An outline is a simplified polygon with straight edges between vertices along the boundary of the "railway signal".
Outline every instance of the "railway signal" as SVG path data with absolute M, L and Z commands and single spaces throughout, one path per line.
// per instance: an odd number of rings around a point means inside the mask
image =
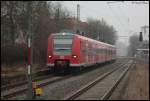
M 143 42 L 141 41 L 143 41 L 143 37 L 142 32 L 140 32 L 139 41 Z
M 32 86 L 32 42 L 31 44 L 32 40 L 31 25 L 31 16 L 32 2 L 29 2 L 28 5 L 28 63 L 27 72 L 28 70 L 27 74 L 28 88 L 27 95 L 27 99 L 31 100 L 34 99 L 34 94 Z
M 83 32 L 80 34 L 83 36 L 86 34 Z

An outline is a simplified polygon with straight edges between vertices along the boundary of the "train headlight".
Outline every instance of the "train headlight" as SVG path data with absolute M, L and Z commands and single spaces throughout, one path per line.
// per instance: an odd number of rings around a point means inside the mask
M 52 58 L 52 56 L 50 55 L 47 57 Z
M 77 56 L 75 55 L 71 56 L 74 58 L 77 58 Z
M 62 35 L 65 35 L 65 33 L 62 33 Z

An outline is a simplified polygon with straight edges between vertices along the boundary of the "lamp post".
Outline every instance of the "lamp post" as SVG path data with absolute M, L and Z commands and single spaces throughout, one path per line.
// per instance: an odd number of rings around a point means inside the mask
M 78 33 L 79 35 L 80 31 L 80 6 L 81 5 L 77 4 L 77 14 L 76 27 L 76 33 Z

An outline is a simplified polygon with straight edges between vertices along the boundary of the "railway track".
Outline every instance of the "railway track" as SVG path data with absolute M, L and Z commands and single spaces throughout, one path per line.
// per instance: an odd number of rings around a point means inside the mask
M 6 93 L 2 92 L 1 97 L 1 99 L 9 99 L 16 96 L 20 95 L 25 94 L 28 88 L 27 89 L 27 84 L 23 84 L 25 85 L 15 86 L 17 87 L 13 88 L 14 90 L 11 89 L 11 91 L 6 91 Z M 70 77 L 70 75 L 66 75 L 68 76 L 59 77 L 61 76 L 56 77 L 58 76 L 54 77 L 53 77 L 39 81 L 38 80 L 37 85 L 41 85 L 41 87 L 45 86 L 52 83 L 66 79 Z
M 15 88 L 12 88 L 16 90 L 15 91 L 13 90 L 9 91 L 6 93 L 4 94 L 2 91 L 1 98 L 2 99 L 10 99 L 19 95 L 22 95 L 26 93 L 27 89 L 27 85 L 25 84 L 20 85 L 18 86 L 19 85 L 13 87 Z M 54 77 L 53 79 L 53 77 L 43 80 L 39 81 L 38 84 L 39 86 L 40 84 L 42 88 L 43 87 L 45 86 L 53 83 L 56 82 L 63 80 L 64 80 L 73 76 L 74 75 L 68 75 L 63 77 L 58 76 L 60 77 Z M 117 63 L 115 63 L 110 65 L 114 66 L 117 66 L 119 64 Z M 16 88 L 17 86 L 17 90 Z
M 85 101 L 87 95 L 87 101 L 88 99 L 89 98 L 91 100 L 89 97 L 91 97 L 89 96 L 93 94 L 90 94 L 94 92 L 90 92 L 90 93 L 86 95 L 87 92 L 97 84 L 101 82 L 102 82 L 100 86 L 99 84 L 99 87 L 104 88 L 106 88 L 105 92 L 104 89 L 101 89 L 99 93 L 100 98 L 97 99 L 100 100 L 107 100 L 112 93 L 113 91 L 117 86 L 124 76 L 131 66 L 132 63 L 130 62 L 127 64 L 123 65 L 123 64 L 109 72 L 106 73 L 102 75 L 93 81 L 82 87 L 78 90 L 75 92 L 74 92 L 71 94 L 65 97 L 63 100 L 82 100 L 84 99 Z M 110 78 L 112 74 L 116 73 L 118 71 L 122 69 L 124 69 L 123 72 L 122 71 L 119 77 L 113 85 L 110 86 L 112 87 L 106 87 L 103 82 L 107 82 L 106 81 L 108 82 L 106 79 Z M 96 88 L 95 90 L 97 90 Z M 110 84 L 110 81 L 109 82 Z
M 11 84 L 10 84 L 3 86 L 1 86 L 1 91 L 8 90 L 12 88 L 14 88 L 18 86 L 21 86 L 27 84 L 27 81 L 22 81 L 20 82 L 15 83 Z M 45 76 L 36 77 L 33 81 L 37 81 L 45 79 L 50 77 L 52 75 L 45 75 L 47 76 L 43 75 Z M 37 72 L 37 75 L 39 72 L 41 71 Z M 42 71 L 43 71 L 43 70 L 42 69 Z M 46 71 L 47 71 L 47 70 L 46 69 Z
M 27 84 L 27 81 L 21 81 L 21 82 L 8 85 L 4 86 L 1 87 L 1 91 L 7 90 L 20 86 Z M 45 79 L 51 77 L 53 75 L 45 75 L 47 76 L 43 76 L 35 78 L 33 81 L 36 81 Z
M 16 81 L 12 81 L 13 83 L 9 83 L 5 85 L 2 85 L 1 87 L 1 91 L 7 90 L 13 88 L 17 86 L 21 86 L 22 85 L 27 84 L 27 81 L 23 79 L 21 79 L 25 81 L 20 81 L 19 79 L 19 83 L 16 77 Z M 42 74 L 48 74 L 49 70 L 47 69 L 43 70 L 42 70 L 35 73 L 32 75 L 38 75 L 44 73 Z M 43 76 L 36 76 L 34 80 L 32 81 L 43 80 L 41 79 L 46 78 L 46 76 L 50 77 L 48 76 L 50 75 L 43 75 L 45 76 L 41 75 Z M 17 84 L 16 82 L 17 80 Z M 47 72 L 48 73 L 46 73 L 46 72 Z M 25 75 L 24 76 L 25 78 Z M 14 83 L 14 82 L 15 82 L 16 83 Z

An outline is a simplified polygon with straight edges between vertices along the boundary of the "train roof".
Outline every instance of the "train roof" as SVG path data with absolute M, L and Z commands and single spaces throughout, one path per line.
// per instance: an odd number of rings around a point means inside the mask
M 63 33 L 53 33 L 50 35 L 73 35 L 71 36 L 75 35 L 83 39 L 92 41 L 100 43 L 104 45 L 111 46 L 109 47 L 114 47 L 115 49 L 115 46 L 110 44 L 99 41 L 93 39 L 83 36 L 77 34 L 69 33 L 65 33 L 67 32 Z
M 76 34 L 74 34 L 80 37 L 81 38 L 87 40 L 85 39 L 97 42 L 102 44 L 105 45 L 116 48 L 115 46 L 110 44 L 99 41 L 93 39 L 83 36 Z
M 68 33 L 64 32 L 66 33 L 53 33 L 50 35 L 75 35 L 72 33 Z

